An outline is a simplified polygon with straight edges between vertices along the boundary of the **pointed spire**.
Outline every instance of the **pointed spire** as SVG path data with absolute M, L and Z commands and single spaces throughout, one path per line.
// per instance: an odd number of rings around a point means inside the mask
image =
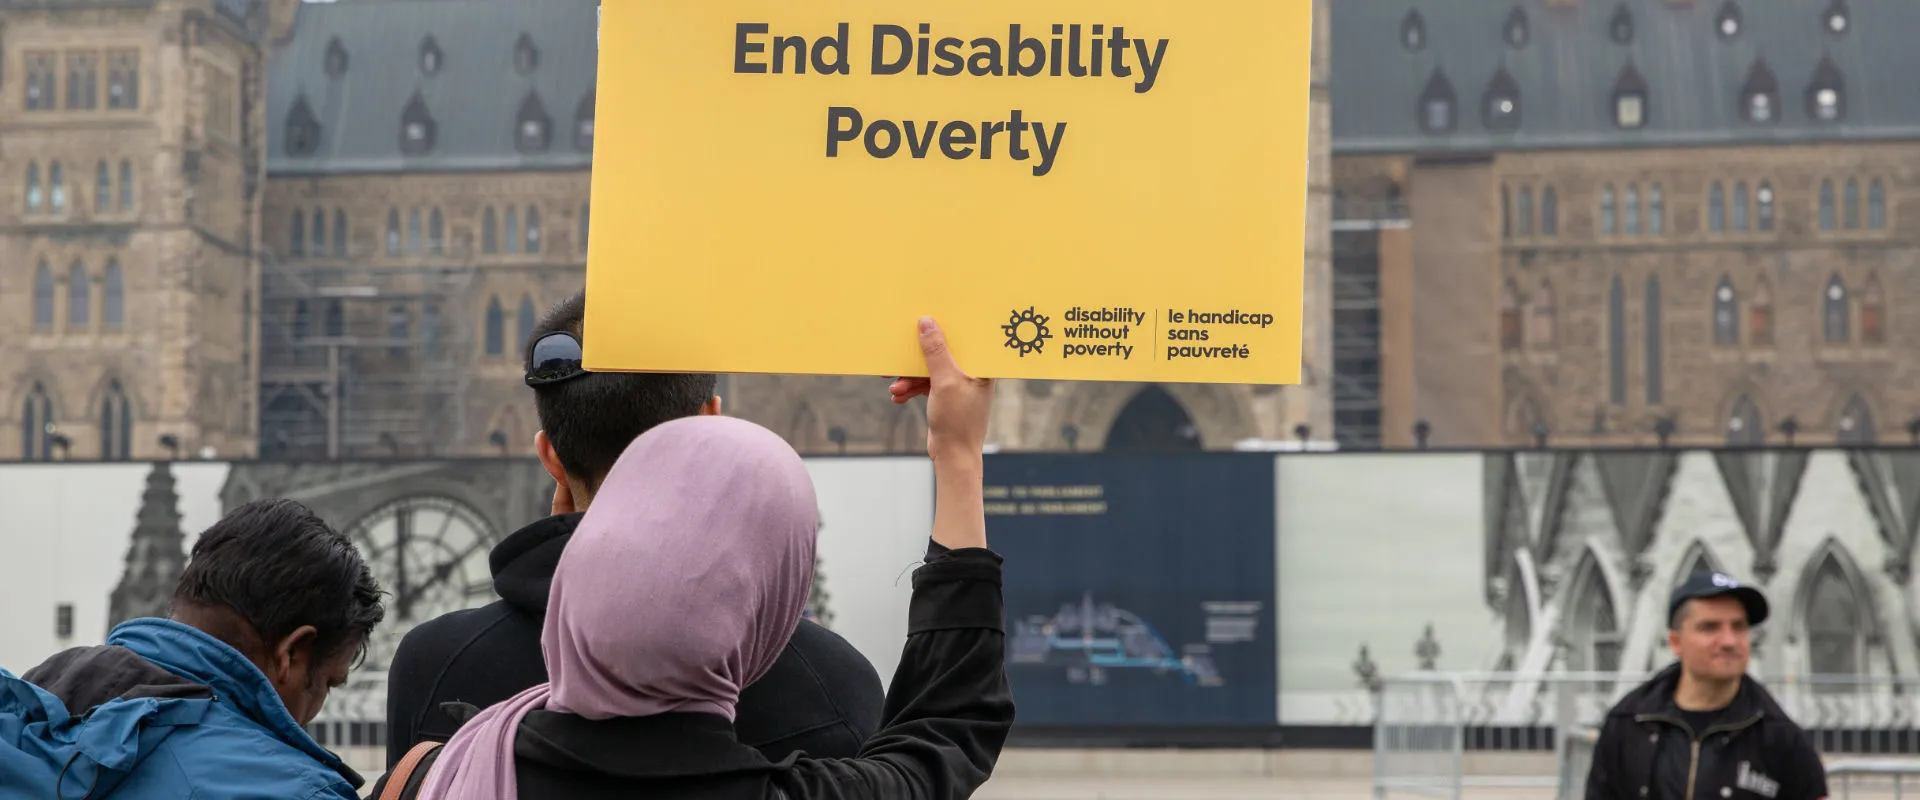
M 168 462 L 157 462 L 149 474 L 141 506 L 136 515 L 136 526 L 130 538 L 122 579 L 110 597 L 109 628 L 133 618 L 166 616 L 174 587 L 183 571 L 186 560 L 176 486 Z

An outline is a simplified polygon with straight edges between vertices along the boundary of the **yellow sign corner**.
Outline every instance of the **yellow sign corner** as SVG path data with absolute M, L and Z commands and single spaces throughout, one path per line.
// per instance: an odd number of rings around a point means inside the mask
M 800 4 L 777 0 L 605 3 L 601 23 L 592 201 L 596 226 L 587 263 L 586 365 L 593 370 L 885 375 L 925 374 L 913 331 L 919 315 L 938 318 L 961 365 L 974 375 L 1004 378 L 1286 384 L 1299 382 L 1312 21 L 1310 0 L 1181 4 L 1152 0 L 942 0 L 906 5 L 887 0 Z

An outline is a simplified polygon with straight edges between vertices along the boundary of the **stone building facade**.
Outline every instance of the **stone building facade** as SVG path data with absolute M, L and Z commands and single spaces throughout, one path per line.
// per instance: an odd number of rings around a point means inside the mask
M 0 195 L 0 296 L 8 299 L 0 320 L 0 374 L 5 391 L 0 451 L 9 457 L 146 458 L 174 452 L 252 455 L 257 431 L 252 389 L 258 378 L 253 290 L 264 174 L 260 109 L 269 40 L 291 22 L 292 6 L 194 0 L 157 0 L 146 3 L 0 3 L 0 182 L 11 189 Z
M 1379 314 L 1374 358 L 1335 380 L 1366 378 L 1381 386 L 1380 439 L 1389 446 L 1415 444 L 1421 422 L 1431 445 L 1722 445 L 1902 442 L 1919 433 L 1920 360 L 1899 353 L 1897 300 L 1920 288 L 1900 265 L 1914 258 L 1912 143 L 1920 110 L 1896 82 L 1871 79 L 1904 73 L 1915 57 L 1897 32 L 1920 22 L 1920 7 L 1889 0 L 1836 0 L 1793 5 L 1739 0 L 1484 2 L 1417 0 L 1407 3 L 1350 3 L 1335 7 L 1336 262 L 1376 283 Z
M 16 313 L 0 314 L 0 355 L 11 392 L 0 411 L 0 458 L 155 458 L 179 455 L 310 459 L 524 454 L 538 428 L 521 375 L 522 344 L 534 320 L 584 284 L 596 72 L 597 4 L 594 0 L 353 0 L 167 0 L 49 3 L 0 0 L 0 177 L 15 187 L 0 203 L 0 295 Z M 1317 0 L 1304 382 L 1292 387 L 1038 383 L 1007 386 L 992 439 L 1000 449 L 1228 449 L 1252 440 L 1324 439 L 1331 428 L 1328 310 L 1329 131 L 1325 0 Z M 912 452 L 924 447 L 924 418 L 886 402 L 880 379 L 737 375 L 722 379 L 727 410 L 774 428 L 805 452 Z

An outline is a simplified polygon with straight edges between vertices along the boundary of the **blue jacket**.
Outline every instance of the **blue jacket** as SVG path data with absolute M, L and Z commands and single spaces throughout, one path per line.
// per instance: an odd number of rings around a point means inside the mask
M 364 779 L 312 739 L 287 710 L 265 675 L 238 651 L 199 630 L 169 620 L 146 618 L 124 622 L 111 632 L 105 645 L 66 650 L 19 678 L 0 670 L 0 800 L 53 797 L 206 800 L 281 798 L 288 800 L 355 800 Z

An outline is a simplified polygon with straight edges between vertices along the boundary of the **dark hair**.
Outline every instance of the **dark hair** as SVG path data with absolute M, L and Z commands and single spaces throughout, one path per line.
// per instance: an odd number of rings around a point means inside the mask
M 652 428 L 672 420 L 696 415 L 715 394 L 718 378 L 710 374 L 644 373 L 593 373 L 555 384 L 534 387 L 535 401 L 539 421 L 566 472 L 592 486 L 602 480 L 631 443 Z M 534 329 L 523 348 L 529 353 L 534 342 L 552 332 L 568 332 L 583 338 L 585 295 L 582 291 L 557 304 Z
M 173 602 L 232 609 L 267 643 L 277 642 L 305 624 L 318 630 L 313 645 L 316 658 L 330 658 L 350 646 L 363 653 L 370 634 L 385 616 L 379 586 L 355 545 L 299 502 L 284 500 L 258 500 L 235 509 L 202 534 L 193 546 L 190 559 L 174 591 Z

